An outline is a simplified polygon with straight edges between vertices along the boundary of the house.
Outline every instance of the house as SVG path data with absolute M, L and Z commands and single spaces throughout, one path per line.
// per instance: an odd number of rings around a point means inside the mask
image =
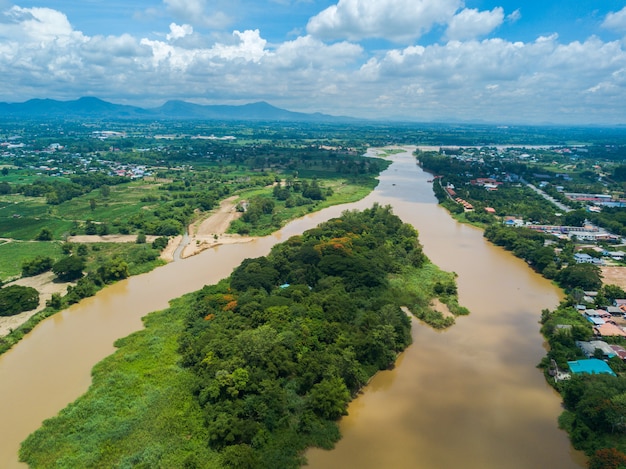
M 597 258 L 585 253 L 574 253 L 574 258 L 577 263 L 589 263 L 593 264 L 602 265 L 604 264 L 604 262 L 601 258 Z
M 606 309 L 607 313 L 611 314 L 613 316 L 621 316 L 623 315 L 623 311 L 618 307 L 614 306 L 607 306 Z
M 620 327 L 612 323 L 606 322 L 605 324 L 594 326 L 594 331 L 597 336 L 604 337 L 626 337 L 626 332 Z
M 568 361 L 568 365 L 570 370 L 573 374 L 608 374 L 613 376 L 617 376 L 613 371 L 608 364 L 601 360 L 594 358 L 589 359 L 573 361 Z
M 609 346 L 614 350 L 618 357 L 625 361 L 626 361 L 626 349 L 623 347 L 619 345 L 613 345 L 613 344 Z
M 605 321 L 610 319 L 612 318 L 611 314 L 604 310 L 600 309 L 586 309 L 584 312 L 585 316 L 589 318 L 600 318 L 605 320 Z
M 581 349 L 584 355 L 588 358 L 592 358 L 595 356 L 596 350 L 602 351 L 603 357 L 605 359 L 611 358 L 617 354 L 606 342 L 598 340 L 594 340 L 589 342 L 581 341 L 576 341 L 576 345 Z
M 584 253 L 574 253 L 574 258 L 577 263 L 592 263 L 593 261 L 593 257 L 588 254 Z

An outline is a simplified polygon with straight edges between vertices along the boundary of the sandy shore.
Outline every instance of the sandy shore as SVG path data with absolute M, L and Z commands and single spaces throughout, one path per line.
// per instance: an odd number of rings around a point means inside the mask
M 231 222 L 239 217 L 241 213 L 236 211 L 236 204 L 237 196 L 233 196 L 222 201 L 217 209 L 204 218 L 188 226 L 188 242 L 180 254 L 180 258 L 187 258 L 206 250 L 220 245 L 241 243 L 253 241 L 255 237 L 247 237 L 226 233 Z M 34 277 L 22 278 L 8 284 L 30 286 L 37 289 L 40 293 L 40 302 L 37 309 L 25 312 L 9 317 L 0 317 L 0 337 L 5 335 L 25 322 L 31 317 L 45 307 L 46 301 L 50 299 L 53 293 L 65 294 L 69 283 L 54 282 L 55 276 L 51 271 Z M 112 242 L 120 243 L 124 242 L 135 243 L 137 235 L 117 235 L 88 235 L 74 236 L 67 238 L 69 242 L 81 243 Z M 168 245 L 162 252 L 160 257 L 168 262 L 173 261 L 176 251 L 183 240 L 183 236 L 177 236 L 170 239 Z M 146 236 L 146 242 L 151 243 L 158 236 Z
M 232 196 L 222 201 L 218 209 L 211 213 L 207 218 L 201 219 L 188 226 L 189 241 L 182 251 L 180 257 L 185 258 L 195 255 L 207 249 L 224 244 L 232 244 L 248 242 L 254 240 L 254 237 L 246 237 L 234 234 L 225 234 L 231 223 L 242 215 L 242 212 L 237 212 L 236 207 L 237 196 Z
M 31 277 L 21 278 L 13 282 L 7 283 L 6 286 L 11 285 L 16 285 L 32 287 L 38 290 L 40 294 L 39 306 L 35 310 L 28 311 L 12 316 L 4 317 L 0 317 L 0 336 L 4 336 L 25 322 L 38 312 L 45 308 L 46 303 L 51 297 L 53 293 L 58 293 L 62 295 L 66 293 L 68 285 L 73 285 L 73 283 L 55 282 L 55 274 L 51 272 L 47 272 Z

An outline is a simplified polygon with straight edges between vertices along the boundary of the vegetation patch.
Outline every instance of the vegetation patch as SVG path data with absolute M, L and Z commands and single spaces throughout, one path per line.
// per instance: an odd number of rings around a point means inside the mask
M 309 446 L 331 447 L 340 438 L 336 422 L 346 411 L 347 404 L 376 372 L 392 365 L 398 353 L 410 343 L 410 321 L 401 308 L 407 300 L 429 304 L 431 290 L 441 289 L 440 295 L 454 297 L 454 276 L 440 273 L 423 254 L 414 229 L 400 221 L 390 210 L 376 205 L 362 212 L 349 212 L 274 247 L 269 256 L 245 260 L 228 279 L 175 300 L 169 309 L 147 316 L 146 329 L 116 342 L 120 350 L 94 368 L 94 382 L 88 393 L 45 424 L 25 441 L 19 456 L 32 467 L 48 467 L 58 460 L 71 467 L 153 467 L 296 468 L 304 463 L 302 452 Z M 400 296 L 399 290 L 417 290 Z

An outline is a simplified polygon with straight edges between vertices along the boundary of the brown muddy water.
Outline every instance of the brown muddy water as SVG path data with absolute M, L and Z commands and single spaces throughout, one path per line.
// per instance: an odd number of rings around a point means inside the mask
M 43 422 L 87 390 L 91 380 L 90 371 L 94 364 L 114 351 L 113 341 L 143 327 L 140 318 L 151 311 L 166 308 L 169 300 L 225 277 L 245 258 L 266 255 L 273 245 L 340 214 L 343 210 L 368 208 L 374 202 L 392 206 L 395 213 L 418 229 L 426 254 L 443 269 L 457 272 L 460 302 L 472 312 L 447 331 L 437 332 L 414 321 L 413 334 L 414 342 L 399 359 L 394 370 L 379 373 L 362 394 L 349 406 L 349 415 L 341 420 L 342 439 L 333 451 L 312 450 L 307 453 L 310 468 L 401 468 L 424 469 L 473 468 L 584 468 L 585 458 L 571 448 L 565 433 L 556 428 L 561 398 L 548 387 L 536 365 L 545 353 L 538 323 L 541 309 L 554 307 L 560 299 L 559 291 L 510 254 L 485 242 L 480 231 L 454 222 L 445 211 L 437 206 L 426 174 L 419 169 L 409 152 L 391 157 L 395 163 L 381 175 L 381 182 L 372 194 L 360 202 L 327 209 L 293 222 L 276 234 L 247 244 L 221 246 L 108 287 L 92 297 L 40 323 L 30 334 L 0 358 L 0 469 L 23 467 L 17 460 L 18 445 Z

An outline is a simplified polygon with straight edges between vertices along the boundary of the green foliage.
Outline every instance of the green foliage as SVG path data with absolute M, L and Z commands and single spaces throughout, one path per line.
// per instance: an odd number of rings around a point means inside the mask
M 25 277 L 34 276 L 50 270 L 54 264 L 54 260 L 50 257 L 46 256 L 39 256 L 29 260 L 25 260 L 22 264 L 22 276 Z
M 177 300 L 169 310 L 152 314 L 145 319 L 146 329 L 117 342 L 118 351 L 98 364 L 93 371 L 93 383 L 88 393 L 62 411 L 57 417 L 48 420 L 24 442 L 19 456 L 33 468 L 64 467 L 112 467 L 217 468 L 223 466 L 217 455 L 206 446 L 208 436 L 197 403 L 189 390 L 193 385 L 194 378 L 189 371 L 180 367 L 177 340 L 183 326 L 184 304 Z
M 330 420 L 335 420 L 346 413 L 346 408 L 348 403 L 351 399 L 350 393 L 346 386 L 345 382 L 340 377 L 333 377 L 329 379 L 323 379 L 311 388 L 309 399 L 309 405 L 314 412 L 322 418 Z
M 55 260 L 59 259 L 61 255 L 59 248 L 59 244 L 55 242 L 28 242 L 13 241 L 6 243 L 0 243 L 0 279 L 7 279 L 16 278 L 22 274 L 22 265 L 25 260 L 37 257 L 49 257 Z
M 420 262 L 431 276 L 434 268 L 422 255 L 415 231 L 400 222 L 388 208 L 375 207 L 362 213 L 351 212 L 274 248 L 268 257 L 246 261 L 232 277 L 237 279 L 237 289 L 227 280 L 178 299 L 166 310 L 148 315 L 145 329 L 117 342 L 119 351 L 96 366 L 90 391 L 25 440 L 19 456 L 33 468 L 60 464 L 69 467 L 170 467 L 295 468 L 303 464 L 301 453 L 309 445 L 330 448 L 339 437 L 335 420 L 345 413 L 347 403 L 377 370 L 390 366 L 398 352 L 410 343 L 410 321 L 398 306 L 400 301 L 384 280 L 363 279 L 351 268 L 326 275 L 318 267 L 325 257 L 364 258 L 384 277 L 406 271 L 417 278 L 420 270 L 411 263 L 409 253 L 418 249 Z M 256 268 L 267 274 L 259 284 L 252 274 Z M 451 293 L 454 288 L 439 278 Z M 78 282 L 88 282 L 91 274 Z
M 51 241 L 53 238 L 53 234 L 51 230 L 47 228 L 42 228 L 41 230 L 35 238 L 36 241 Z
M 113 258 L 100 265 L 97 270 L 97 274 L 104 283 L 109 283 L 124 279 L 130 275 L 128 263 L 121 258 Z
M 596 291 L 600 289 L 602 285 L 601 273 L 599 267 L 593 264 L 585 263 L 571 265 L 561 270 L 557 276 L 558 282 L 566 289 L 580 288 L 584 290 L 591 290 Z
M 376 371 L 387 368 L 399 352 L 410 343 L 410 322 L 400 308 L 408 294 L 400 295 L 390 286 L 389 276 L 418 276 L 425 265 L 430 266 L 421 249 L 414 229 L 402 223 L 388 208 L 376 206 L 362 212 L 345 212 L 341 218 L 332 220 L 274 247 L 268 257 L 246 260 L 234 270 L 229 281 L 198 291 L 188 317 L 188 327 L 181 339 L 182 364 L 191 368 L 198 377 L 196 393 L 204 413 L 210 435 L 208 443 L 230 461 L 236 455 L 261 467 L 297 467 L 299 451 L 312 444 L 330 445 L 336 437 L 336 427 L 328 426 L 343 414 L 349 401 Z M 452 296 L 457 290 L 447 281 L 445 289 Z M 418 288 L 405 283 L 406 291 Z
M 615 377 L 607 375 L 578 375 L 565 382 L 562 387 L 563 400 L 568 412 L 567 426 L 573 445 L 591 455 L 596 454 L 600 450 L 613 447 L 620 452 L 626 452 L 626 445 L 624 437 L 626 430 L 626 378 L 621 376 Z
M 0 316 L 10 316 L 34 309 L 39 305 L 39 293 L 35 288 L 16 285 L 11 285 L 1 288 L 0 289 Z
M 157 238 L 152 242 L 152 248 L 156 250 L 161 251 L 167 246 L 169 242 L 169 238 L 166 236 L 162 236 Z
M 52 266 L 52 270 L 59 279 L 63 281 L 71 281 L 79 279 L 82 275 L 86 264 L 83 258 L 78 256 L 66 256 L 58 261 Z

